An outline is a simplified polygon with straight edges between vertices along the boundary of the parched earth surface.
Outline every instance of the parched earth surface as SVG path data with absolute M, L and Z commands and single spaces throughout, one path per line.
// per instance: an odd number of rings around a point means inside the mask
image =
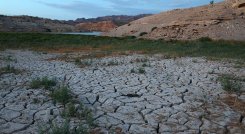
M 221 84 L 216 79 L 222 74 L 231 74 L 240 77 L 244 77 L 245 73 L 245 68 L 234 68 L 232 64 L 218 61 L 209 61 L 204 58 L 191 58 L 187 57 L 172 59 L 166 59 L 160 55 L 135 55 L 111 56 L 98 59 L 92 59 L 90 66 L 81 68 L 72 62 L 68 62 L 61 60 L 54 60 L 64 54 L 56 54 L 27 51 L 25 50 L 8 50 L 0 52 L 0 67 L 4 67 L 8 64 L 20 70 L 24 70 L 19 74 L 1 74 L 0 79 L 0 134 L 8 134 L 12 133 L 19 134 L 38 133 L 40 125 L 44 124 L 46 125 L 52 122 L 61 122 L 65 120 L 60 115 L 63 109 L 62 105 L 53 103 L 47 92 L 43 89 L 31 89 L 29 85 L 32 79 L 45 77 L 54 78 L 61 82 L 67 84 L 76 98 L 93 111 L 94 122 L 98 125 L 99 131 L 106 133 L 112 132 L 121 133 L 136 133 L 140 134 L 144 133 L 148 134 L 161 133 L 198 133 L 202 134 L 211 133 L 241 133 L 245 133 L 245 122 L 244 113 L 245 93 L 235 94 L 229 94 L 222 90 Z M 70 123 L 72 127 L 76 127 L 76 119 L 71 119 Z M 145 73 L 138 73 L 139 68 L 145 69 Z M 5 60 L 11 56 L 14 60 Z M 234 104 L 228 103 L 234 98 Z M 134 68 L 135 72 L 130 71 Z M 245 90 L 243 86 L 241 90 Z

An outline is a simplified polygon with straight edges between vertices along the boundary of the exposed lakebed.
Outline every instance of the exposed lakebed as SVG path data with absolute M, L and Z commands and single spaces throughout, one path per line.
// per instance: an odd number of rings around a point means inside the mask
M 130 56 L 111 56 L 102 58 L 92 59 L 90 65 L 82 68 L 72 62 L 68 62 L 58 59 L 66 54 L 59 54 L 45 53 L 22 50 L 7 50 L 0 53 L 0 68 L 9 64 L 17 69 L 26 70 L 20 74 L 1 74 L 0 79 L 0 133 L 14 133 L 19 134 L 38 133 L 40 123 L 49 124 L 53 122 L 59 123 L 64 121 L 61 115 L 63 106 L 59 104 L 54 104 L 48 94 L 44 89 L 31 89 L 29 86 L 31 80 L 38 77 L 44 77 L 55 78 L 59 81 L 67 84 L 77 99 L 92 110 L 94 121 L 103 132 L 112 132 L 116 130 L 122 133 L 145 133 L 149 134 L 160 133 L 227 133 L 244 133 L 245 121 L 243 113 L 234 109 L 222 101 L 222 100 L 231 95 L 237 97 L 237 101 L 245 102 L 245 94 L 229 94 L 223 90 L 220 84 L 217 80 L 220 74 L 233 74 L 239 76 L 244 76 L 244 68 L 233 68 L 230 63 L 226 63 L 215 61 L 209 61 L 204 58 L 194 58 L 186 57 L 174 59 L 167 59 L 158 55 L 151 56 L 134 54 Z M 69 121 L 71 127 L 76 127 L 76 119 L 74 118 Z M 11 57 L 16 60 L 8 61 L 3 57 Z M 33 102 L 34 98 L 38 98 L 38 102 Z

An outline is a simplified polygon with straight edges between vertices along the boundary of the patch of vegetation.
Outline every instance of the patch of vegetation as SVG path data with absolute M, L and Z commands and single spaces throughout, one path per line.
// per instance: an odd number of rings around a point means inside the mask
M 203 42 L 211 42 L 213 40 L 209 37 L 202 37 L 198 39 L 198 41 Z
M 57 89 L 56 89 L 52 92 L 51 97 L 57 102 L 62 103 L 65 107 L 65 103 L 66 105 L 72 98 L 70 91 L 68 88 L 69 87 L 61 87 Z
M 75 106 L 75 105 L 70 99 L 69 102 L 65 105 L 65 109 L 62 114 L 62 116 L 66 118 L 75 117 L 80 119 L 81 120 L 85 120 L 89 128 L 90 127 L 91 127 L 95 125 L 93 121 L 94 121 L 92 114 L 92 112 L 89 108 L 85 107 L 84 106 L 82 103 L 78 104 Z
M 75 60 L 75 64 L 77 65 L 81 65 L 81 59 L 77 58 Z
M 72 104 L 71 102 L 67 104 L 66 105 L 64 112 L 63 110 L 62 116 L 67 117 L 77 117 L 78 115 L 77 114 L 77 110 L 73 102 Z
M 93 64 L 93 59 L 89 59 L 81 60 L 80 58 L 76 58 L 75 60 L 75 64 L 81 67 L 85 67 L 90 66 Z
M 44 128 L 46 127 L 39 128 L 39 134 L 89 134 L 88 130 L 87 126 L 86 128 L 83 124 L 81 124 L 77 127 L 72 129 L 70 127 L 69 122 L 67 119 L 65 122 L 60 125 L 58 125 L 55 123 L 52 124 L 50 129 L 52 130 L 48 131 L 48 128 Z
M 131 69 L 130 73 L 134 73 L 145 74 L 146 72 L 144 68 L 138 68 L 137 70 L 133 69 Z
M 108 66 L 115 66 L 119 65 L 119 62 L 117 61 L 112 61 L 114 60 L 110 61 L 109 62 L 107 65 Z
M 21 70 L 15 69 L 14 66 L 8 65 L 6 67 L 0 68 L 0 75 L 3 74 L 13 73 L 14 74 L 18 74 L 22 71 Z
M 145 74 L 146 72 L 144 68 L 139 68 L 138 71 L 140 74 Z
M 142 32 L 138 35 L 141 36 L 143 36 L 149 33 L 145 32 Z
M 80 119 L 85 119 L 87 124 L 90 126 L 94 126 L 95 125 L 93 121 L 92 111 L 86 107 L 85 107 L 81 104 L 80 103 L 79 111 Z
M 243 80 L 242 78 L 238 78 L 234 76 L 228 75 L 223 75 L 217 80 L 219 80 L 222 86 L 223 90 L 227 91 L 228 92 L 241 92 L 241 83 L 242 81 L 245 82 L 245 81 L 244 77 Z
M 92 59 L 88 60 L 82 61 L 80 65 L 84 67 L 87 66 L 91 66 L 93 64 L 93 60 Z
M 196 59 L 192 59 L 193 64 L 194 63 L 198 63 L 198 60 Z
M 182 41 L 170 40 L 172 41 L 158 40 L 134 39 L 125 37 L 121 38 L 115 37 L 116 38 L 108 37 L 103 37 L 79 35 L 48 34 L 46 33 L 0 33 L 0 50 L 9 49 L 29 49 L 39 51 L 59 51 L 60 49 L 65 50 L 69 49 L 74 50 L 88 50 L 96 52 L 99 50 L 105 52 L 120 52 L 131 51 L 149 54 L 157 54 L 155 53 L 167 54 L 172 57 L 190 56 L 191 57 L 202 57 L 204 56 L 208 58 L 227 58 L 238 59 L 244 61 L 245 59 L 245 42 L 239 41 L 211 40 L 209 39 L 203 39 L 188 41 Z
M 42 134 L 88 134 L 88 130 L 95 125 L 93 121 L 94 121 L 92 114 L 92 111 L 86 107 L 84 107 L 82 103 L 79 102 L 72 98 L 72 94 L 69 89 L 68 87 L 63 86 L 52 90 L 50 91 L 52 91 L 50 95 L 52 99 L 56 102 L 63 104 L 64 108 L 64 110 L 62 114 L 61 114 L 66 120 L 63 124 L 59 125 L 55 124 L 55 123 L 50 126 L 52 127 L 43 127 L 39 128 L 39 133 Z M 72 129 L 71 129 L 69 125 L 69 120 L 73 117 L 80 119 L 81 121 L 79 126 Z M 33 83 L 38 83 L 33 85 L 44 86 L 42 85 L 48 83 L 49 79 L 45 78 L 41 79 L 39 78 Z M 38 103 L 38 99 L 34 98 L 33 101 L 33 103 Z M 83 120 L 87 122 L 84 124 Z
M 70 126 L 68 121 L 66 121 L 60 126 L 59 126 L 56 124 L 52 124 L 51 129 L 51 130 L 50 134 L 72 134 L 71 130 L 72 131 L 71 129 L 70 131 Z
M 42 78 L 37 78 L 32 80 L 30 86 L 30 88 L 35 89 L 39 88 L 43 88 L 48 90 L 55 86 L 56 86 L 57 83 L 55 79 L 49 79 L 48 77 L 44 77 Z
M 211 0 L 210 3 L 210 5 L 213 5 L 214 4 L 214 0 Z
M 4 59 L 2 60 L 9 62 L 14 62 L 12 61 L 17 62 L 17 60 L 10 55 L 7 56 L 2 58 Z
M 245 62 L 240 60 L 236 60 L 235 63 L 234 68 L 244 68 L 245 66 Z
M 132 68 L 130 72 L 132 73 L 136 73 L 137 72 L 133 69 Z
M 131 39 L 136 39 L 136 36 L 127 36 L 124 38 Z
M 37 98 L 33 98 L 33 103 L 36 104 L 40 102 Z
M 146 58 L 136 58 L 135 62 L 138 62 L 136 63 L 141 62 L 147 62 L 149 60 Z
M 150 63 L 144 63 L 143 62 L 142 67 L 150 67 L 151 66 Z

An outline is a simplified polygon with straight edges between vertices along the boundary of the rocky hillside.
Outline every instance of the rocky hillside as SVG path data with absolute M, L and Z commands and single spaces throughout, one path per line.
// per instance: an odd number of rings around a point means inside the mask
M 75 31 L 74 26 L 70 25 L 65 23 L 65 21 L 54 20 L 41 18 L 29 16 L 5 16 L 1 15 L 0 18 L 0 32 L 66 32 Z
M 135 36 L 140 38 L 157 39 L 175 39 L 182 40 L 197 39 L 203 37 L 209 37 L 213 39 L 239 40 L 245 40 L 245 0 L 227 0 L 224 2 L 192 8 L 186 9 L 178 9 L 170 11 L 165 12 L 147 17 L 142 18 L 138 20 L 131 22 L 130 23 L 114 29 L 104 35 L 111 36 Z
M 75 25 L 81 23 L 91 23 L 91 22 L 95 23 L 105 21 L 112 21 L 115 25 L 120 26 L 121 26 L 135 20 L 148 16 L 152 15 L 150 14 L 142 14 L 134 16 L 120 15 L 104 16 L 103 17 L 91 18 L 88 19 L 84 18 L 79 18 L 73 21 L 74 20 L 70 20 L 66 22 L 70 24 L 72 25 Z
M 105 32 L 117 27 L 123 24 L 129 23 L 131 21 L 147 16 L 146 13 L 145 15 L 129 16 L 125 16 L 121 15 L 117 16 L 109 16 L 94 18 L 88 19 L 82 18 L 74 20 L 64 21 L 58 20 L 54 20 L 43 18 L 28 16 L 8 16 L 0 15 L 0 32 L 70 32 L 91 31 L 100 31 Z

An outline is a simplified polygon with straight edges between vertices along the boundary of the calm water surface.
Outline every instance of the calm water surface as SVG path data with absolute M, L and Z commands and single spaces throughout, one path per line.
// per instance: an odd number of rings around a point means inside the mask
M 62 34 L 67 34 L 80 35 L 92 35 L 97 36 L 101 35 L 102 32 L 67 32 L 69 33 L 64 33 Z

